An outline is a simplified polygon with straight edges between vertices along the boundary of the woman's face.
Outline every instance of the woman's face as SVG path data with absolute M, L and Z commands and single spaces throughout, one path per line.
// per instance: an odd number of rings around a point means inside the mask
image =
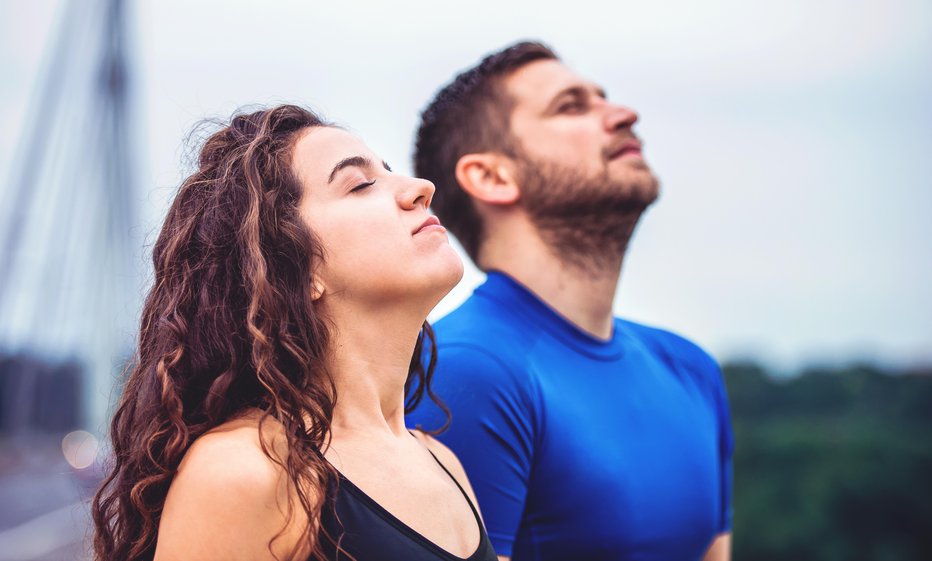
M 325 259 L 314 279 L 326 298 L 339 298 L 362 303 L 368 306 L 397 305 L 400 299 L 414 299 L 431 308 L 459 281 L 463 273 L 462 262 L 449 243 L 445 229 L 427 211 L 435 188 L 431 182 L 394 173 L 360 139 L 341 129 L 329 127 L 314 127 L 303 134 L 294 147 L 293 165 L 305 191 L 299 208 L 307 224 L 325 247 Z

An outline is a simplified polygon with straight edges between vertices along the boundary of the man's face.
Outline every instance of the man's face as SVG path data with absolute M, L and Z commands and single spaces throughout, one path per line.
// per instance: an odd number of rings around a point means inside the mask
M 606 101 L 604 92 L 591 82 L 581 77 L 557 60 L 543 60 L 530 63 L 520 68 L 504 80 L 504 88 L 514 103 L 510 124 L 512 136 L 516 142 L 521 165 L 540 163 L 582 179 L 591 184 L 595 183 L 612 192 L 609 196 L 627 200 L 631 203 L 647 206 L 658 196 L 658 183 L 642 156 L 640 142 L 631 130 L 638 117 L 634 110 Z

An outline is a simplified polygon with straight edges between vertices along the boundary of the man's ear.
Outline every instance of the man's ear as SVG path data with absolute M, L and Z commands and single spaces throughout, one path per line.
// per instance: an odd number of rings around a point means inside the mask
M 497 153 L 476 153 L 462 156 L 457 163 L 455 171 L 456 178 L 463 190 L 476 200 L 489 204 L 498 205 L 512 204 L 518 201 L 520 197 L 520 190 L 515 179 L 515 165 L 512 159 Z

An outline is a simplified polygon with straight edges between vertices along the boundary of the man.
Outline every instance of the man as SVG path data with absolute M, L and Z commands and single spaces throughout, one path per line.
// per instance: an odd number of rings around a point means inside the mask
M 521 560 L 725 560 L 730 558 L 732 437 L 726 396 L 718 365 L 697 346 L 674 334 L 613 317 L 612 306 L 626 249 L 641 213 L 658 197 L 658 182 L 641 155 L 641 143 L 631 130 L 638 118 L 635 111 L 608 101 L 603 90 L 566 67 L 549 48 L 538 43 L 519 43 L 489 56 L 444 87 L 423 113 L 415 153 L 416 174 L 435 182 L 434 210 L 489 279 L 459 308 L 436 325 L 438 357 L 434 388 L 452 410 L 452 424 L 439 438 L 457 453 L 475 490 L 493 544 L 500 558 Z M 423 406 L 409 417 L 409 424 L 435 430 L 445 421 L 439 409 Z

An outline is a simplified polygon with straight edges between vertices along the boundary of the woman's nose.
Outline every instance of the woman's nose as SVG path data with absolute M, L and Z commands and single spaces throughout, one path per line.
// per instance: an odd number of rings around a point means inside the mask
M 422 204 L 425 209 L 429 208 L 435 189 L 434 184 L 427 179 L 413 178 L 406 178 L 404 187 L 400 192 L 400 201 L 404 209 L 413 209 Z

